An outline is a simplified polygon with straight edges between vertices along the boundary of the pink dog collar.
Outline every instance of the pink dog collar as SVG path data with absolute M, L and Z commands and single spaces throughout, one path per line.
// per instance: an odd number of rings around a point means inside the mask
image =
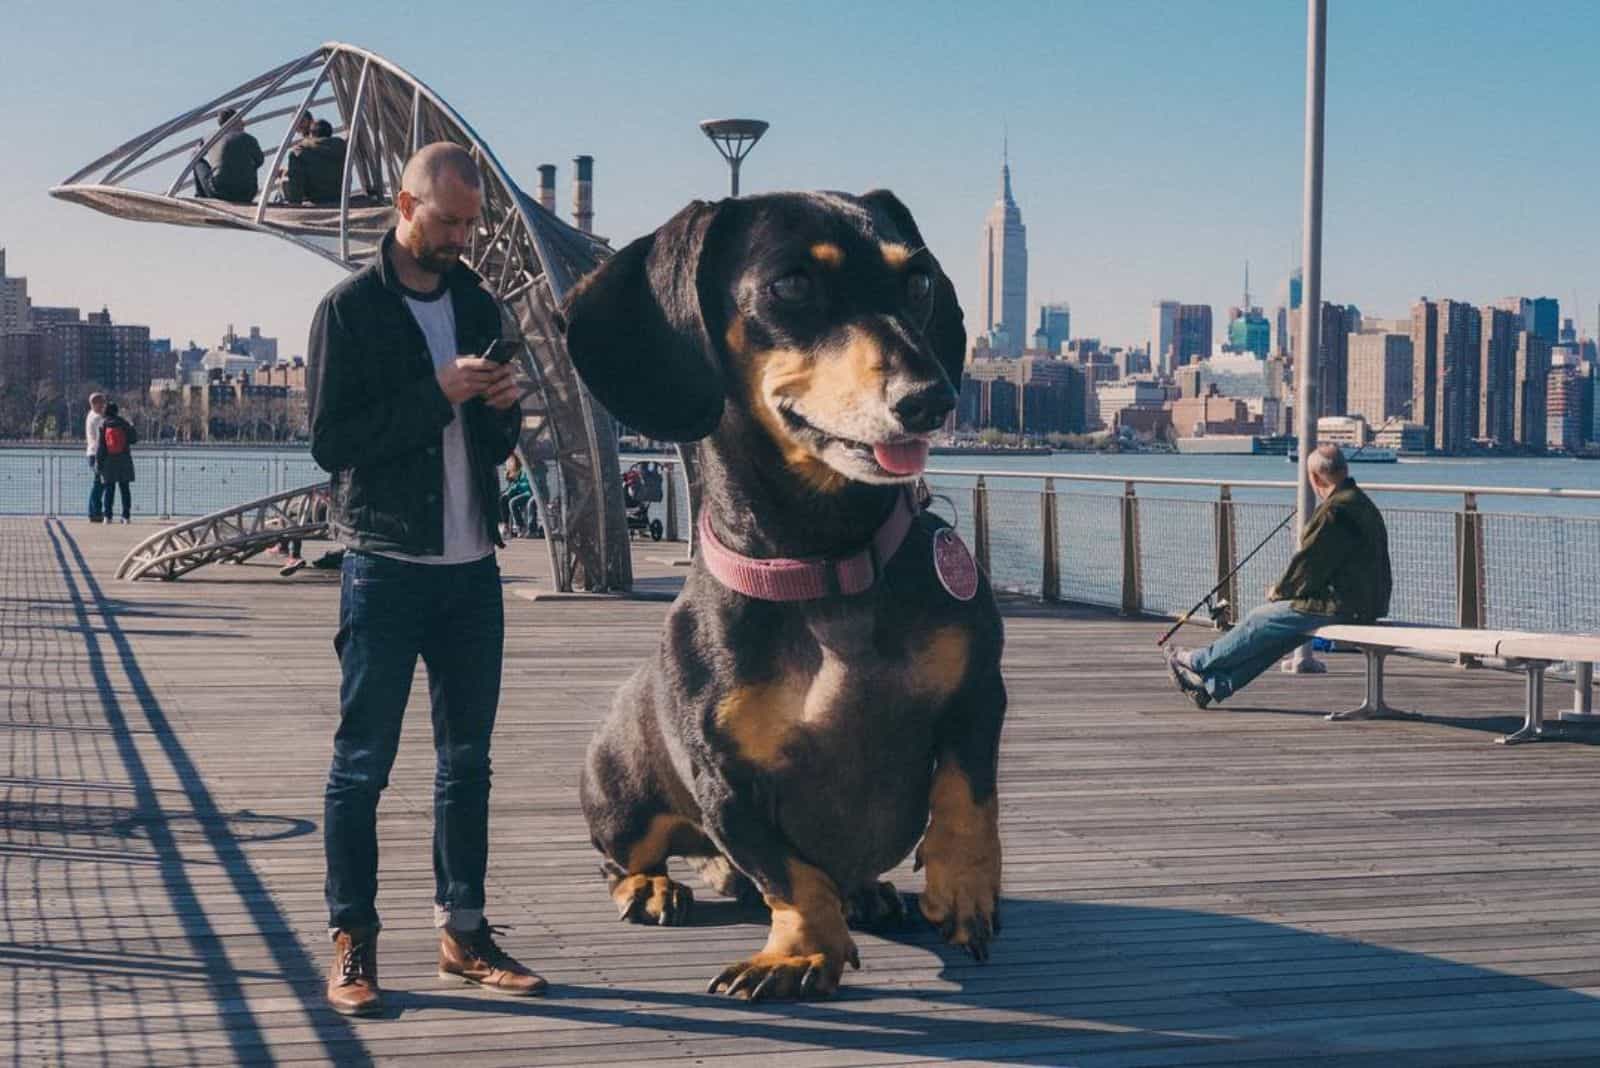
M 712 576 L 731 590 L 756 599 L 779 602 L 810 600 L 832 595 L 852 595 L 864 592 L 875 584 L 883 567 L 898 551 L 912 525 L 916 513 L 908 491 L 898 495 L 893 510 L 865 549 L 847 556 L 803 559 L 762 559 L 743 556 L 723 546 L 712 532 L 708 515 L 703 512 L 699 520 L 700 554 Z

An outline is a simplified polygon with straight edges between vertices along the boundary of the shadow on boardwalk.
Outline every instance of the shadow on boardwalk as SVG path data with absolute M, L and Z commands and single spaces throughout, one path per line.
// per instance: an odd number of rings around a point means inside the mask
M 217 1005 L 238 1061 L 269 1059 L 267 1034 L 246 997 L 244 979 L 268 977 L 289 983 L 328 1058 L 342 1064 L 371 1063 L 346 1020 L 323 1010 L 319 991 L 309 985 L 319 970 L 292 935 L 286 918 L 240 848 L 242 841 L 309 834 L 315 828 L 306 821 L 221 811 L 145 675 L 114 609 L 73 538 L 60 522 L 49 522 L 33 548 L 47 548 L 55 573 L 66 594 L 65 622 L 33 621 L 32 631 L 65 630 L 76 639 L 72 658 L 60 658 L 57 670 L 93 687 L 79 702 L 114 751 L 119 766 L 110 766 L 103 753 L 96 769 L 118 801 L 103 807 L 39 794 L 77 779 L 88 767 L 66 768 L 61 782 L 16 783 L 8 790 L 4 823 L 7 876 L 30 860 L 68 862 L 65 878 L 39 901 L 38 930 L 67 933 L 82 947 L 62 951 L 45 940 L 14 939 L 0 950 L 0 969 L 12 971 L 12 1017 L 27 1045 L 15 1047 L 19 1063 L 58 1063 L 88 1052 L 73 1040 L 103 1028 L 114 1036 L 107 1062 L 126 1063 L 177 1052 L 160 1033 L 160 1010 L 194 992 Z M 132 892 L 143 915 L 180 925 L 181 946 L 155 937 L 146 945 L 103 941 L 95 927 L 112 894 Z M 95 840 L 85 859 L 111 859 L 98 843 L 114 843 L 129 865 L 156 874 L 115 888 L 71 879 L 71 850 L 30 849 L 43 838 Z M 216 894 L 240 903 L 270 952 L 271 971 L 243 968 L 230 960 L 228 932 L 214 923 L 207 902 Z M 34 1015 L 57 1029 L 55 1048 L 26 1025 Z M 67 994 L 52 1015 L 40 986 Z M 53 733 L 78 729 L 64 724 L 38 724 Z M 7 921 L 15 918 L 7 892 Z M 219 885 L 207 868 L 224 876 Z
M 655 930 L 615 924 L 571 789 L 584 739 L 620 676 L 655 643 L 662 605 L 516 603 L 496 768 L 494 915 L 519 927 L 506 946 L 552 976 L 550 998 L 518 1003 L 436 984 L 429 931 L 398 902 L 425 900 L 431 753 L 416 707 L 385 810 L 386 971 L 391 1017 L 352 1024 L 322 1008 L 317 798 L 332 712 L 313 705 L 336 689 L 327 641 L 335 591 L 328 583 L 271 582 L 230 570 L 179 586 L 101 586 L 114 546 L 38 521 L 0 544 L 0 679 L 8 712 L 0 731 L 0 1044 L 17 1064 L 387 1063 L 833 1066 L 951 1061 L 1046 1065 L 1594 1063 L 1600 1044 L 1600 836 L 1592 819 L 1600 799 L 1587 747 L 1543 746 L 1508 752 L 1485 740 L 1520 691 L 1515 679 L 1406 663 L 1394 672 L 1396 694 L 1447 714 L 1387 724 L 1322 724 L 1313 718 L 1359 693 L 1359 669 L 1337 657 L 1327 680 L 1263 679 L 1247 703 L 1199 715 L 1171 693 L 1150 646 L 1153 624 L 1086 610 L 1007 606 L 1012 704 L 1002 765 L 1007 872 L 1006 928 L 989 965 L 974 965 L 921 928 L 861 938 L 864 966 L 829 1003 L 749 1005 L 698 992 L 721 965 L 760 947 L 765 918 L 727 902 L 703 900 L 692 928 Z

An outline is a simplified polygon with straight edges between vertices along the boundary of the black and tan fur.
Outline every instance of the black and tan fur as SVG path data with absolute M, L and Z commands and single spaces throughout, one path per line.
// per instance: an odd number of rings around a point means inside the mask
M 1000 670 L 1002 627 L 988 582 L 966 603 L 945 592 L 933 569 L 931 541 L 944 522 L 924 512 L 869 592 L 796 603 L 758 601 L 726 589 L 697 562 L 668 618 L 659 652 L 623 686 L 589 750 L 581 787 L 583 808 L 622 916 L 640 923 L 684 923 L 693 895 L 666 875 L 668 856 L 687 856 L 713 890 L 737 896 L 761 894 L 773 912 L 766 947 L 713 978 L 712 989 L 755 998 L 824 995 L 837 988 L 845 963 L 859 964 L 847 924 L 897 918 L 900 896 L 878 878 L 915 850 L 928 878 L 920 909 L 951 941 L 984 960 L 997 924 L 1001 866 L 996 785 L 997 750 L 1006 701 Z M 577 287 L 565 306 L 567 348 L 592 391 L 624 423 L 661 440 L 694 441 L 704 473 L 702 505 L 720 542 L 754 557 L 837 556 L 867 545 L 908 480 L 877 465 L 869 445 L 931 431 L 953 405 L 966 343 L 952 287 L 900 201 L 881 190 L 867 195 L 785 194 L 690 205 L 654 233 L 625 247 Z

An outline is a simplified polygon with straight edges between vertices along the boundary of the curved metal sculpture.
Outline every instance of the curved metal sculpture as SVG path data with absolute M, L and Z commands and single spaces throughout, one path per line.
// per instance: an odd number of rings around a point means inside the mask
M 382 56 L 350 45 L 330 42 L 140 135 L 85 166 L 50 193 L 122 219 L 271 233 L 353 271 L 371 260 L 392 220 L 392 199 L 406 158 L 420 145 L 447 139 L 471 150 L 484 178 L 484 210 L 466 257 L 511 316 L 525 344 L 520 364 L 525 381 L 521 454 L 531 472 L 545 521 L 557 589 L 628 590 L 633 581 L 613 422 L 582 385 L 567 355 L 554 314 L 566 290 L 611 251 L 601 240 L 567 225 L 522 192 L 474 130 L 431 89 Z M 273 180 L 291 149 L 294 120 L 301 112 L 332 107 L 337 112 L 336 130 L 348 144 L 340 204 L 315 207 L 274 202 Z M 192 195 L 194 165 L 221 136 L 216 117 L 223 108 L 234 108 L 246 128 L 282 126 L 258 204 L 238 204 Z
M 259 499 L 167 528 L 132 547 L 119 565 L 116 578 L 134 580 L 148 576 L 170 581 L 198 568 L 212 563 L 241 562 L 284 539 L 308 539 L 322 537 L 326 531 L 325 506 L 330 484 L 321 482 Z

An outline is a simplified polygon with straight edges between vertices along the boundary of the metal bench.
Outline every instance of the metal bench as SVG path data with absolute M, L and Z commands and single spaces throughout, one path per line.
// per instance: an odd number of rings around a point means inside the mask
M 1334 625 L 1317 628 L 1315 636 L 1361 649 L 1366 659 L 1366 696 L 1360 707 L 1327 715 L 1331 721 L 1391 718 L 1400 714 L 1385 703 L 1383 692 L 1384 660 L 1393 652 L 1404 650 L 1459 656 L 1502 659 L 1508 667 L 1525 672 L 1527 684 L 1525 722 L 1519 730 L 1495 740 L 1504 745 L 1547 739 L 1544 717 L 1543 675 L 1551 666 L 1569 661 L 1576 664 L 1573 711 L 1563 721 L 1596 722 L 1592 703 L 1593 665 L 1600 660 L 1600 635 L 1570 635 L 1464 629 L 1391 624 L 1366 625 Z

